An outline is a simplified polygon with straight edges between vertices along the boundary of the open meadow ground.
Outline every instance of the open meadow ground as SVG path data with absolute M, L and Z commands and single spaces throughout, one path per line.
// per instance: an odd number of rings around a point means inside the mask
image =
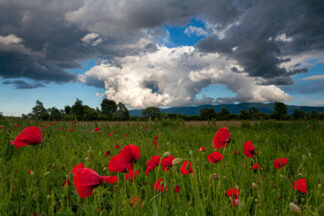
M 258 216 L 293 215 L 290 209 L 293 202 L 303 215 L 324 215 L 324 167 L 324 124 L 317 122 L 276 122 L 272 121 L 224 123 L 208 124 L 174 122 L 170 121 L 165 122 L 119 123 L 110 124 L 106 123 L 56 122 L 47 123 L 24 120 L 1 120 L 0 125 L 0 215 L 173 215 L 254 215 Z M 37 126 L 42 132 L 42 142 L 38 144 L 22 146 L 18 149 L 10 142 L 16 138 L 16 142 L 27 143 L 26 139 L 36 139 L 22 132 L 26 126 Z M 225 125 L 231 135 L 224 140 L 226 148 L 215 149 L 212 144 L 216 131 Z M 274 167 L 274 161 L 281 158 L 289 159 L 278 163 Z

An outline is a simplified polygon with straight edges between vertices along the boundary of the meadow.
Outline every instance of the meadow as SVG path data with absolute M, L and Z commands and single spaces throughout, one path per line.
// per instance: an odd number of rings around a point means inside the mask
M 290 203 L 296 204 L 301 209 L 301 215 L 324 215 L 324 190 L 322 186 L 324 182 L 324 123 L 315 121 L 300 121 L 280 122 L 272 121 L 246 122 L 240 124 L 226 125 L 232 138 L 227 148 L 215 149 L 211 144 L 216 131 L 224 126 L 218 123 L 197 125 L 184 124 L 180 121 L 107 124 L 103 122 L 98 123 L 44 122 L 14 119 L 0 121 L 0 180 L 0 215 L 206 215 L 283 215 L 293 215 L 290 209 Z M 101 176 L 118 176 L 118 182 L 112 184 L 104 183 L 97 185 L 90 196 L 82 199 L 76 190 L 71 170 L 80 163 L 94 170 Z M 134 164 L 134 171 L 139 171 L 129 182 L 125 178 L 125 172 L 110 172 L 107 167 L 112 157 L 120 153 L 121 149 L 130 144 L 134 144 L 140 148 L 140 156 Z M 10 143 L 27 126 L 36 126 L 42 130 L 42 143 L 17 148 Z M 170 154 L 179 160 L 166 171 L 163 171 L 160 163 L 146 174 L 147 163 L 154 154 L 166 159 Z M 243 146 L 248 140 L 252 142 L 257 153 L 252 157 L 247 157 L 243 151 Z M 293 182 L 300 179 L 305 179 L 307 183 L 307 193 L 303 193 L 293 188 Z M 212 152 L 220 151 L 223 159 L 216 163 L 210 163 L 207 158 Z M 184 160 L 192 164 L 192 172 L 185 176 L 180 170 Z M 288 158 L 287 164 L 280 169 L 276 169 L 273 164 L 276 158 Z M 227 196 L 229 189 L 234 187 L 240 191 L 234 196 Z M 158 179 L 162 179 L 165 188 L 156 187 Z M 258 169 L 253 169 L 255 162 L 259 165 Z M 236 197 L 237 203 L 233 207 L 233 201 Z M 184 169 L 191 170 L 188 164 Z M 205 151 L 199 148 L 204 147 Z

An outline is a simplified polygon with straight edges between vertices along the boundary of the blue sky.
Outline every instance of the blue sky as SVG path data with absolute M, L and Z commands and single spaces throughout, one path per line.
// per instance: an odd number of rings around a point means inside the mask
M 323 41 L 319 40 L 324 34 L 320 27 L 324 19 L 322 14 L 315 15 L 318 22 L 310 22 L 318 8 L 315 4 L 306 8 L 291 1 L 280 2 L 269 10 L 281 25 L 275 26 L 261 10 L 268 10 L 267 2 L 261 6 L 254 3 L 246 4 L 234 1 L 216 3 L 205 0 L 204 3 L 188 3 L 168 5 L 163 2 L 151 2 L 139 1 L 136 7 L 130 2 L 113 7 L 109 2 L 98 2 L 83 5 L 82 15 L 73 5 L 65 4 L 53 8 L 42 3 L 32 8 L 18 2 L 10 10 L 18 16 L 7 17 L 0 24 L 0 111 L 6 115 L 18 116 L 29 113 L 37 100 L 41 100 L 46 108 L 55 107 L 63 109 L 65 105 L 72 105 L 78 98 L 91 107 L 100 107 L 103 95 L 115 99 L 119 99 L 131 109 L 148 106 L 188 106 L 204 103 L 214 103 L 220 98 L 229 103 L 255 101 L 264 102 L 278 100 L 293 105 L 324 106 L 324 77 L 317 75 L 324 75 Z M 295 64 L 285 68 L 277 63 L 284 59 Z M 294 6 L 298 8 L 303 17 L 293 13 Z M 299 25 L 306 22 L 310 24 L 306 28 Z M 305 19 L 300 22 L 289 22 L 300 18 Z M 291 16 L 279 16 L 281 12 Z M 146 92 L 153 86 L 155 91 Z M 308 71 L 300 73 L 305 66 Z M 98 8 L 105 8 L 105 14 Z M 27 18 L 25 11 L 31 12 Z M 166 15 L 161 11 L 171 11 Z M 272 50 L 280 50 L 279 55 Z M 263 28 L 254 28 L 262 24 Z M 99 64 L 99 60 L 107 60 Z M 308 12 L 314 9 L 314 14 Z M 288 10 L 281 8 L 293 8 Z

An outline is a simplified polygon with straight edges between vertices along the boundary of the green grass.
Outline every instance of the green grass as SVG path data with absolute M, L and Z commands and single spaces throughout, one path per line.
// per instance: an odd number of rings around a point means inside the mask
M 163 127 L 159 122 L 133 125 L 123 123 L 112 126 L 102 123 L 101 125 L 60 123 L 42 129 L 43 135 L 43 144 L 32 146 L 22 147 L 18 150 L 8 143 L 27 126 L 39 126 L 39 122 L 23 121 L 16 120 L 0 122 L 9 132 L 0 131 L 0 171 L 0 215 L 32 215 L 34 211 L 39 215 L 258 215 L 290 215 L 289 203 L 297 200 L 304 215 L 324 215 L 324 189 L 317 186 L 324 183 L 324 124 L 317 122 L 283 122 L 266 121 L 250 125 L 247 121 L 239 127 L 229 127 L 232 141 L 228 148 L 219 150 L 225 158 L 217 164 L 210 164 L 207 160 L 207 156 L 216 150 L 211 146 L 211 141 L 219 126 L 186 127 L 181 124 Z M 61 187 L 64 180 L 73 167 L 81 162 L 87 167 L 92 168 L 100 175 L 116 175 L 120 177 L 118 183 L 101 185 L 95 189 L 93 195 L 87 198 L 80 198 L 76 192 L 71 174 L 71 186 Z M 140 170 L 140 174 L 130 182 L 124 181 L 124 174 L 114 174 L 105 169 L 112 155 L 116 155 L 126 144 L 137 144 L 141 150 L 141 156 L 135 165 L 135 170 Z M 174 157 L 188 160 L 193 164 L 194 174 L 185 176 L 180 173 L 180 166 L 172 167 L 170 171 L 164 172 L 160 166 L 151 172 L 147 178 L 145 174 L 146 162 L 153 155 L 161 155 L 168 150 Z M 231 207 L 230 202 L 225 193 L 231 187 L 238 187 L 241 192 L 239 196 L 240 201 L 238 207 Z M 306 178 L 309 194 L 302 194 L 292 189 L 292 182 L 301 178 Z M 253 158 L 247 158 L 243 153 L 243 143 L 250 139 L 259 153 Z M 165 192 L 156 192 L 151 185 L 160 177 L 169 189 Z M 288 163 L 281 170 L 276 170 L 272 164 L 275 159 L 283 157 L 288 158 Z M 130 202 L 133 196 L 140 196 L 144 206 L 138 209 L 131 207 Z M 153 149 L 152 142 L 155 135 L 159 135 L 158 150 Z M 255 162 L 259 163 L 263 169 L 255 172 L 249 168 Z M 174 185 L 180 185 L 180 193 L 174 193 Z M 98 126 L 102 128 L 99 135 L 92 130 Z M 200 145 L 206 148 L 205 152 L 198 152 Z M 66 128 L 75 127 L 74 132 L 67 132 Z M 111 156 L 106 158 L 104 153 L 111 150 Z M 252 182 L 259 185 L 257 189 L 252 189 Z M 215 172 L 219 176 L 218 181 L 212 177 Z M 118 142 L 120 149 L 113 148 Z M 236 148 L 238 152 L 237 157 L 233 153 Z M 117 134 L 107 135 L 114 130 Z M 28 173 L 29 169 L 33 171 L 34 175 Z M 13 128 L 16 123 L 19 128 Z M 59 126 L 62 131 L 56 131 Z M 81 133 L 87 129 L 88 133 Z M 123 134 L 129 135 L 126 139 Z M 98 212 L 97 207 L 103 211 Z M 143 131 L 143 127 L 149 128 Z

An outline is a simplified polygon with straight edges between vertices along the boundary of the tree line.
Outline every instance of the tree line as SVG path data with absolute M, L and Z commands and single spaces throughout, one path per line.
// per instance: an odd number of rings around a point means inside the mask
M 32 112 L 27 114 L 28 115 L 23 114 L 22 117 L 24 118 L 42 120 L 80 120 L 86 121 L 99 120 L 105 120 L 124 121 L 129 119 L 129 112 L 127 108 L 124 104 L 120 102 L 117 104 L 114 100 L 104 99 L 101 103 L 101 109 L 97 108 L 95 109 L 83 104 L 81 100 L 77 98 L 74 104 L 71 106 L 68 105 L 63 108 L 65 109 L 59 109 L 55 107 L 48 108 L 46 109 L 41 101 L 37 100 L 36 105 L 32 108 Z
M 218 112 L 213 108 L 204 108 L 200 110 L 200 115 L 188 115 L 162 112 L 158 107 L 148 107 L 142 111 L 142 116 L 130 116 L 128 109 L 124 104 L 119 102 L 118 104 L 113 100 L 103 99 L 100 105 L 101 109 L 97 108 L 95 109 L 83 104 L 83 102 L 77 98 L 75 102 L 72 106 L 65 106 L 64 109 L 59 109 L 55 107 L 48 108 L 46 109 L 41 101 L 37 100 L 36 105 L 32 108 L 32 112 L 26 115 L 24 114 L 21 116 L 24 118 L 42 120 L 81 120 L 85 121 L 102 120 L 124 121 L 128 120 L 137 121 L 144 121 L 149 119 L 153 120 L 172 119 L 170 120 L 181 119 L 187 121 L 226 120 L 265 120 L 269 119 L 284 120 L 324 120 L 324 114 L 316 111 L 306 112 L 297 109 L 290 115 L 287 111 L 287 106 L 281 102 L 275 102 L 273 110 L 271 114 L 260 112 L 257 108 L 252 107 L 248 110 L 241 110 L 239 114 L 231 114 L 230 111 L 224 108 Z M 0 112 L 0 119 L 2 115 Z

